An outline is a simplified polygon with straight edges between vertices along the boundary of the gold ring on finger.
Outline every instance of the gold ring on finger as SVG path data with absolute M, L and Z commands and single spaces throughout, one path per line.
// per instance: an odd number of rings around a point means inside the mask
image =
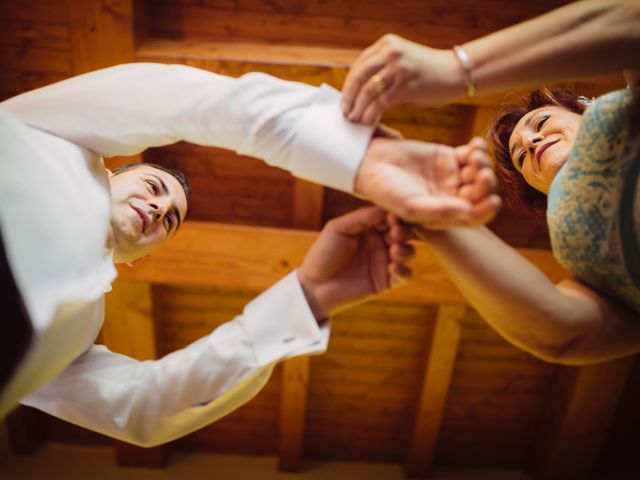
M 384 80 L 379 74 L 376 74 L 372 76 L 372 80 L 376 91 L 378 96 L 380 96 L 385 90 L 387 86 L 386 82 Z

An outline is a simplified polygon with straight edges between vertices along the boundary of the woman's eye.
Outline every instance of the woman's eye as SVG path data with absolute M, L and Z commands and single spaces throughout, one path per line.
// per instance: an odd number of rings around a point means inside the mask
M 547 115 L 542 117 L 538 120 L 538 121 L 536 125 L 537 130 L 539 131 L 544 125 L 549 118 L 549 116 Z
M 151 187 L 152 190 L 154 194 L 158 194 L 159 190 L 158 186 L 153 182 L 152 181 L 148 181 L 148 183 Z
M 167 218 L 168 231 L 169 229 L 170 231 L 173 226 L 174 221 L 172 216 L 170 215 L 169 215 L 165 218 Z
M 518 159 L 517 162 L 520 169 L 523 167 L 524 162 L 526 154 L 524 150 L 518 155 Z

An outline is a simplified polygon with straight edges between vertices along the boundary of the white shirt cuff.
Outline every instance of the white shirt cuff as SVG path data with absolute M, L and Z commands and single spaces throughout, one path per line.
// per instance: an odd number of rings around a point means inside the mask
M 241 323 L 248 333 L 254 348 L 258 365 L 265 366 L 294 356 L 324 353 L 328 345 L 329 333 L 329 322 L 324 322 L 322 326 L 318 326 L 317 322 L 309 307 L 295 271 L 286 276 L 266 291 L 253 300 L 245 307 Z
M 291 155 L 291 171 L 295 176 L 328 186 L 349 193 L 353 193 L 355 177 L 361 162 L 364 157 L 374 130 L 374 126 L 360 125 L 349 122 L 344 116 L 341 109 L 340 93 L 324 83 L 319 89 L 316 99 L 301 118 Z

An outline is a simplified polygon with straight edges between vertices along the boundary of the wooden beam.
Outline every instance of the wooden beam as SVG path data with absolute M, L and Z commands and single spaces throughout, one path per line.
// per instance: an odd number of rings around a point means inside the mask
M 67 0 L 73 62 L 73 74 L 79 74 L 110 66 L 133 61 L 135 45 L 134 16 L 133 0 L 112 0 L 108 2 L 101 0 Z
M 112 285 L 112 290 L 105 296 L 105 320 L 102 330 L 102 337 L 105 345 L 112 350 L 142 361 L 157 358 L 156 329 L 152 313 L 151 287 L 148 283 L 117 279 Z
M 307 355 L 287 360 L 282 364 L 282 380 L 279 409 L 279 453 L 278 470 L 289 472 L 299 472 L 302 467 L 302 459 L 304 447 L 304 437 L 308 396 L 308 388 L 310 372 L 310 359 Z M 292 224 L 295 228 L 309 230 L 316 230 L 321 227 L 324 187 L 296 178 L 294 185 L 292 212 Z
M 491 121 L 497 112 L 497 108 L 492 106 L 477 106 L 474 110 L 469 133 L 469 138 L 476 136 L 484 137 L 487 129 Z
M 325 83 L 341 89 L 348 70 L 361 52 L 362 48 L 288 45 L 263 43 L 210 41 L 146 39 L 136 52 L 136 60 L 141 61 L 165 63 L 182 63 L 235 77 L 254 71 L 264 72 L 287 80 L 300 81 L 314 85 Z M 616 72 L 558 84 L 587 96 L 596 96 L 609 91 L 624 87 L 625 83 L 621 74 Z M 478 105 L 496 107 L 505 103 L 505 93 L 459 99 L 456 103 L 464 105 Z M 529 90 L 524 90 L 517 93 L 525 94 Z
M 414 422 L 414 428 L 404 466 L 406 476 L 414 478 L 426 476 L 432 467 L 434 457 L 450 384 L 455 365 L 462 328 L 461 322 L 465 315 L 466 307 L 458 305 L 443 305 L 439 308 L 430 350 L 426 362 L 426 367 Z
M 532 465 L 533 478 L 548 480 L 577 480 L 589 478 L 628 377 L 634 360 L 634 355 L 617 360 L 584 367 L 560 367 L 555 389 L 548 403 L 550 407 L 538 438 Z
M 297 472 L 301 471 L 308 393 L 310 359 L 307 355 L 290 359 L 284 362 L 282 366 L 282 380 L 279 415 L 279 453 L 278 470 L 288 472 Z
M 294 184 L 292 204 L 292 226 L 297 229 L 304 230 L 316 230 L 320 229 L 322 220 L 322 212 L 324 193 L 324 187 L 320 185 L 315 184 L 299 179 L 295 179 Z
M 199 222 L 187 222 L 174 238 L 147 259 L 133 267 L 117 266 L 121 278 L 145 282 L 172 285 L 236 288 L 263 291 L 301 263 L 305 253 L 316 237 L 316 233 L 292 230 L 237 226 Z M 417 256 L 411 263 L 414 273 L 412 281 L 402 288 L 384 294 L 381 298 L 391 301 L 399 301 L 422 304 L 467 304 L 466 300 L 449 279 L 436 258 L 424 244 L 417 244 Z M 556 262 L 549 250 L 517 249 L 555 283 L 566 276 L 567 272 Z
M 110 349 L 141 361 L 157 358 L 158 353 L 156 324 L 153 317 L 151 287 L 148 283 L 118 279 L 113 283 L 111 292 L 106 295 L 105 320 L 101 334 L 103 343 Z M 118 440 L 114 441 L 117 463 L 123 466 L 150 468 L 163 468 L 167 465 L 170 453 L 167 444 L 151 448 L 142 448 Z
M 44 414 L 36 409 L 26 406 L 20 405 L 9 414 L 5 419 L 11 447 L 14 454 L 30 456 L 37 452 L 44 443 L 45 439 L 45 423 L 43 418 Z
M 135 44 L 139 36 L 135 29 L 135 25 L 142 24 L 141 20 L 133 16 L 144 17 L 143 8 L 134 8 L 135 0 L 115 0 L 107 2 L 100 0 L 66 0 L 68 9 L 68 21 L 71 41 L 72 73 L 76 75 L 119 64 L 132 62 L 134 60 Z M 138 163 L 143 160 L 139 154 L 131 157 L 114 157 L 108 160 L 107 165 L 109 169 L 129 163 Z

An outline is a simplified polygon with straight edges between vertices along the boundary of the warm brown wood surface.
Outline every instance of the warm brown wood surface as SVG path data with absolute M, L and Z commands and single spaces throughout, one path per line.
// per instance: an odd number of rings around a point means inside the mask
M 131 466 L 163 466 L 172 449 L 278 456 L 280 470 L 304 470 L 306 458 L 399 463 L 411 474 L 427 474 L 431 466 L 510 467 L 534 472 L 541 478 L 586 478 L 594 465 L 599 479 L 638 478 L 637 443 L 640 364 L 632 359 L 577 370 L 544 363 L 508 344 L 471 309 L 426 248 L 419 245 L 411 284 L 332 318 L 331 341 L 326 355 L 291 361 L 275 368 L 271 379 L 256 398 L 227 417 L 168 446 L 145 451 L 116 442 L 116 459 Z M 130 61 L 183 63 L 234 77 L 256 70 L 314 85 L 326 83 L 340 89 L 351 63 L 365 46 L 390 31 L 443 49 L 526 19 L 568 2 L 560 0 L 439 0 L 361 1 L 315 0 L 0 0 L 0 100 L 93 69 Z M 112 293 L 107 296 L 107 319 L 100 339 L 114 349 L 140 359 L 158 357 L 185 346 L 241 313 L 247 302 L 298 265 L 325 221 L 363 204 L 361 200 L 298 180 L 259 161 L 219 149 L 210 149 L 179 143 L 132 158 L 109 159 L 109 168 L 131 161 L 150 161 L 185 170 L 192 178 L 194 195 L 185 229 L 166 247 L 134 268 L 122 267 Z M 430 108 L 405 105 L 387 111 L 382 119 L 409 138 L 457 145 L 483 132 L 505 96 L 493 95 Z M 26 408 L 16 411 L 9 429 L 15 447 L 26 453 L 36 450 L 43 441 L 112 444 L 111 440 Z M 490 227 L 556 281 L 566 275 L 550 255 L 546 227 L 505 209 Z M 582 94 L 593 96 L 624 85 L 620 73 L 566 82 Z

